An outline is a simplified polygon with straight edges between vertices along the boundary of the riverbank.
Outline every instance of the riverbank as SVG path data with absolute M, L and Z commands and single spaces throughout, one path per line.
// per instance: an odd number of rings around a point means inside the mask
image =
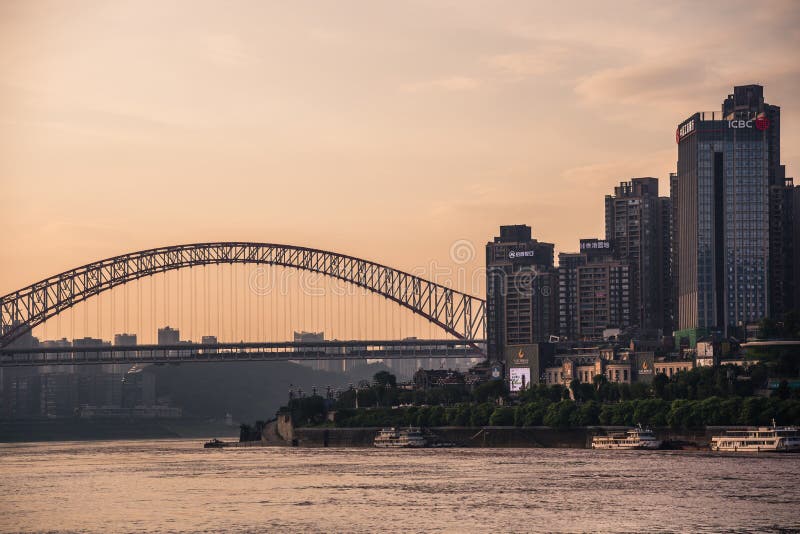
M 189 438 L 205 438 L 212 437 L 227 438 L 238 437 L 239 430 L 237 426 L 228 426 L 223 423 L 190 418 L 172 419 L 92 419 L 66 418 L 64 419 L 26 419 L 0 420 L 0 442 L 37 442 L 60 441 L 109 440 Z
M 476 448 L 490 447 L 497 448 L 590 448 L 592 436 L 625 430 L 629 427 L 615 426 L 596 426 L 561 429 L 544 426 L 528 427 L 502 426 L 460 427 L 426 427 L 425 432 L 436 436 L 439 440 L 452 443 L 459 447 Z M 338 428 L 316 427 L 291 428 L 290 434 L 285 427 L 281 432 L 265 432 L 264 442 L 273 445 L 288 445 L 300 447 L 372 447 L 374 438 L 381 427 Z M 704 429 L 692 430 L 677 430 L 669 428 L 654 428 L 657 439 L 663 440 L 667 448 L 686 449 L 706 448 L 712 436 L 720 434 L 726 430 L 740 427 L 729 427 L 709 426 Z

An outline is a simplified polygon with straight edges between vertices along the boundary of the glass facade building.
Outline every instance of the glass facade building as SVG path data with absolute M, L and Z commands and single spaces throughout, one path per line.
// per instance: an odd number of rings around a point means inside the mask
M 776 148 L 772 144 L 778 138 L 770 131 L 777 108 L 764 104 L 759 92 L 761 86 L 743 86 L 748 89 L 746 105 L 736 105 L 733 94 L 723 105 L 723 112 L 697 112 L 679 125 L 676 134 L 678 146 L 678 170 L 676 182 L 675 208 L 677 233 L 678 281 L 677 309 L 679 330 L 700 329 L 730 334 L 732 328 L 757 321 L 769 315 L 770 219 L 770 187 Z M 744 94 L 738 86 L 734 95 Z

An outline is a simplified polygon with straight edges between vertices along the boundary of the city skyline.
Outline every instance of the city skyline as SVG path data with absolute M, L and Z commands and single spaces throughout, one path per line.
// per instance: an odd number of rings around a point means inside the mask
M 6 118 L 0 124 L 0 172 L 4 198 L 0 294 L 88 261 L 152 246 L 223 239 L 281 242 L 339 251 L 408 270 L 436 262 L 451 264 L 450 248 L 457 239 L 469 240 L 479 250 L 501 224 L 530 223 L 538 240 L 555 243 L 557 252 L 577 252 L 579 239 L 603 236 L 603 197 L 618 183 L 641 175 L 658 177 L 663 197 L 677 161 L 674 128 L 696 110 L 713 109 L 734 84 L 761 83 L 767 100 L 782 106 L 782 150 L 788 176 L 795 175 L 798 140 L 798 68 L 791 52 L 798 44 L 798 10 L 788 1 L 751 14 L 747 3 L 697 6 L 658 6 L 649 20 L 640 4 L 606 14 L 588 6 L 565 32 L 552 29 L 572 13 L 511 3 L 489 17 L 476 3 L 452 12 L 442 5 L 399 6 L 348 4 L 335 8 L 305 5 L 254 8 L 248 21 L 234 10 L 222 13 L 201 3 L 168 8 L 122 2 L 77 8 L 5 2 L 0 24 L 0 108 Z M 731 20 L 697 34 L 705 12 Z M 638 25 L 617 36 L 611 29 L 635 20 Z M 701 60 L 694 50 L 702 45 L 717 53 Z M 714 58 L 740 56 L 736 66 Z M 532 25 L 539 18 L 552 22 L 544 28 Z
M 800 452 L 800 36 L 800 0 L 571 0 L 564 2 L 461 0 L 167 0 L 0 0 L 0 515 L 0 532 L 560 532 L 800 532 L 800 464 L 783 453 Z

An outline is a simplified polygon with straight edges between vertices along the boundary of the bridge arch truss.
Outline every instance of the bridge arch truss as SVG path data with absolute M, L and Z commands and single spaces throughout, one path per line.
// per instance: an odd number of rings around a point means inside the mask
M 485 301 L 411 274 L 370 261 L 329 251 L 288 245 L 245 242 L 212 242 L 163 247 L 129 253 L 98 261 L 61 273 L 0 297 L 0 348 L 6 347 L 16 339 L 40 324 L 77 304 L 112 288 L 146 277 L 173 270 L 196 266 L 227 264 L 252 264 L 273 265 L 315 272 L 353 284 L 383 296 L 427 319 L 458 339 L 485 339 Z

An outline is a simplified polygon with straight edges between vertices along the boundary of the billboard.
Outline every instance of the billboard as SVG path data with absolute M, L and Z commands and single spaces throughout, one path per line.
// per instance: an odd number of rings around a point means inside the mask
M 509 369 L 510 389 L 511 392 L 521 391 L 530 387 L 531 377 L 530 367 L 513 367 Z
M 653 378 L 655 374 L 654 363 L 654 352 L 639 352 L 634 355 L 634 362 L 632 367 L 633 375 L 636 376 L 639 381 L 650 382 Z
M 537 384 L 540 382 L 541 373 L 545 365 L 547 365 L 551 359 L 554 345 L 546 343 L 533 343 L 529 344 L 516 344 L 506 346 L 504 351 L 506 372 L 505 375 L 511 385 L 511 380 L 510 370 L 514 369 L 518 370 L 523 369 L 527 370 L 526 381 L 526 388 L 530 383 Z
M 503 377 L 503 369 L 502 364 L 498 363 L 494 363 L 491 367 L 490 372 L 490 379 L 495 380 L 501 380 Z

